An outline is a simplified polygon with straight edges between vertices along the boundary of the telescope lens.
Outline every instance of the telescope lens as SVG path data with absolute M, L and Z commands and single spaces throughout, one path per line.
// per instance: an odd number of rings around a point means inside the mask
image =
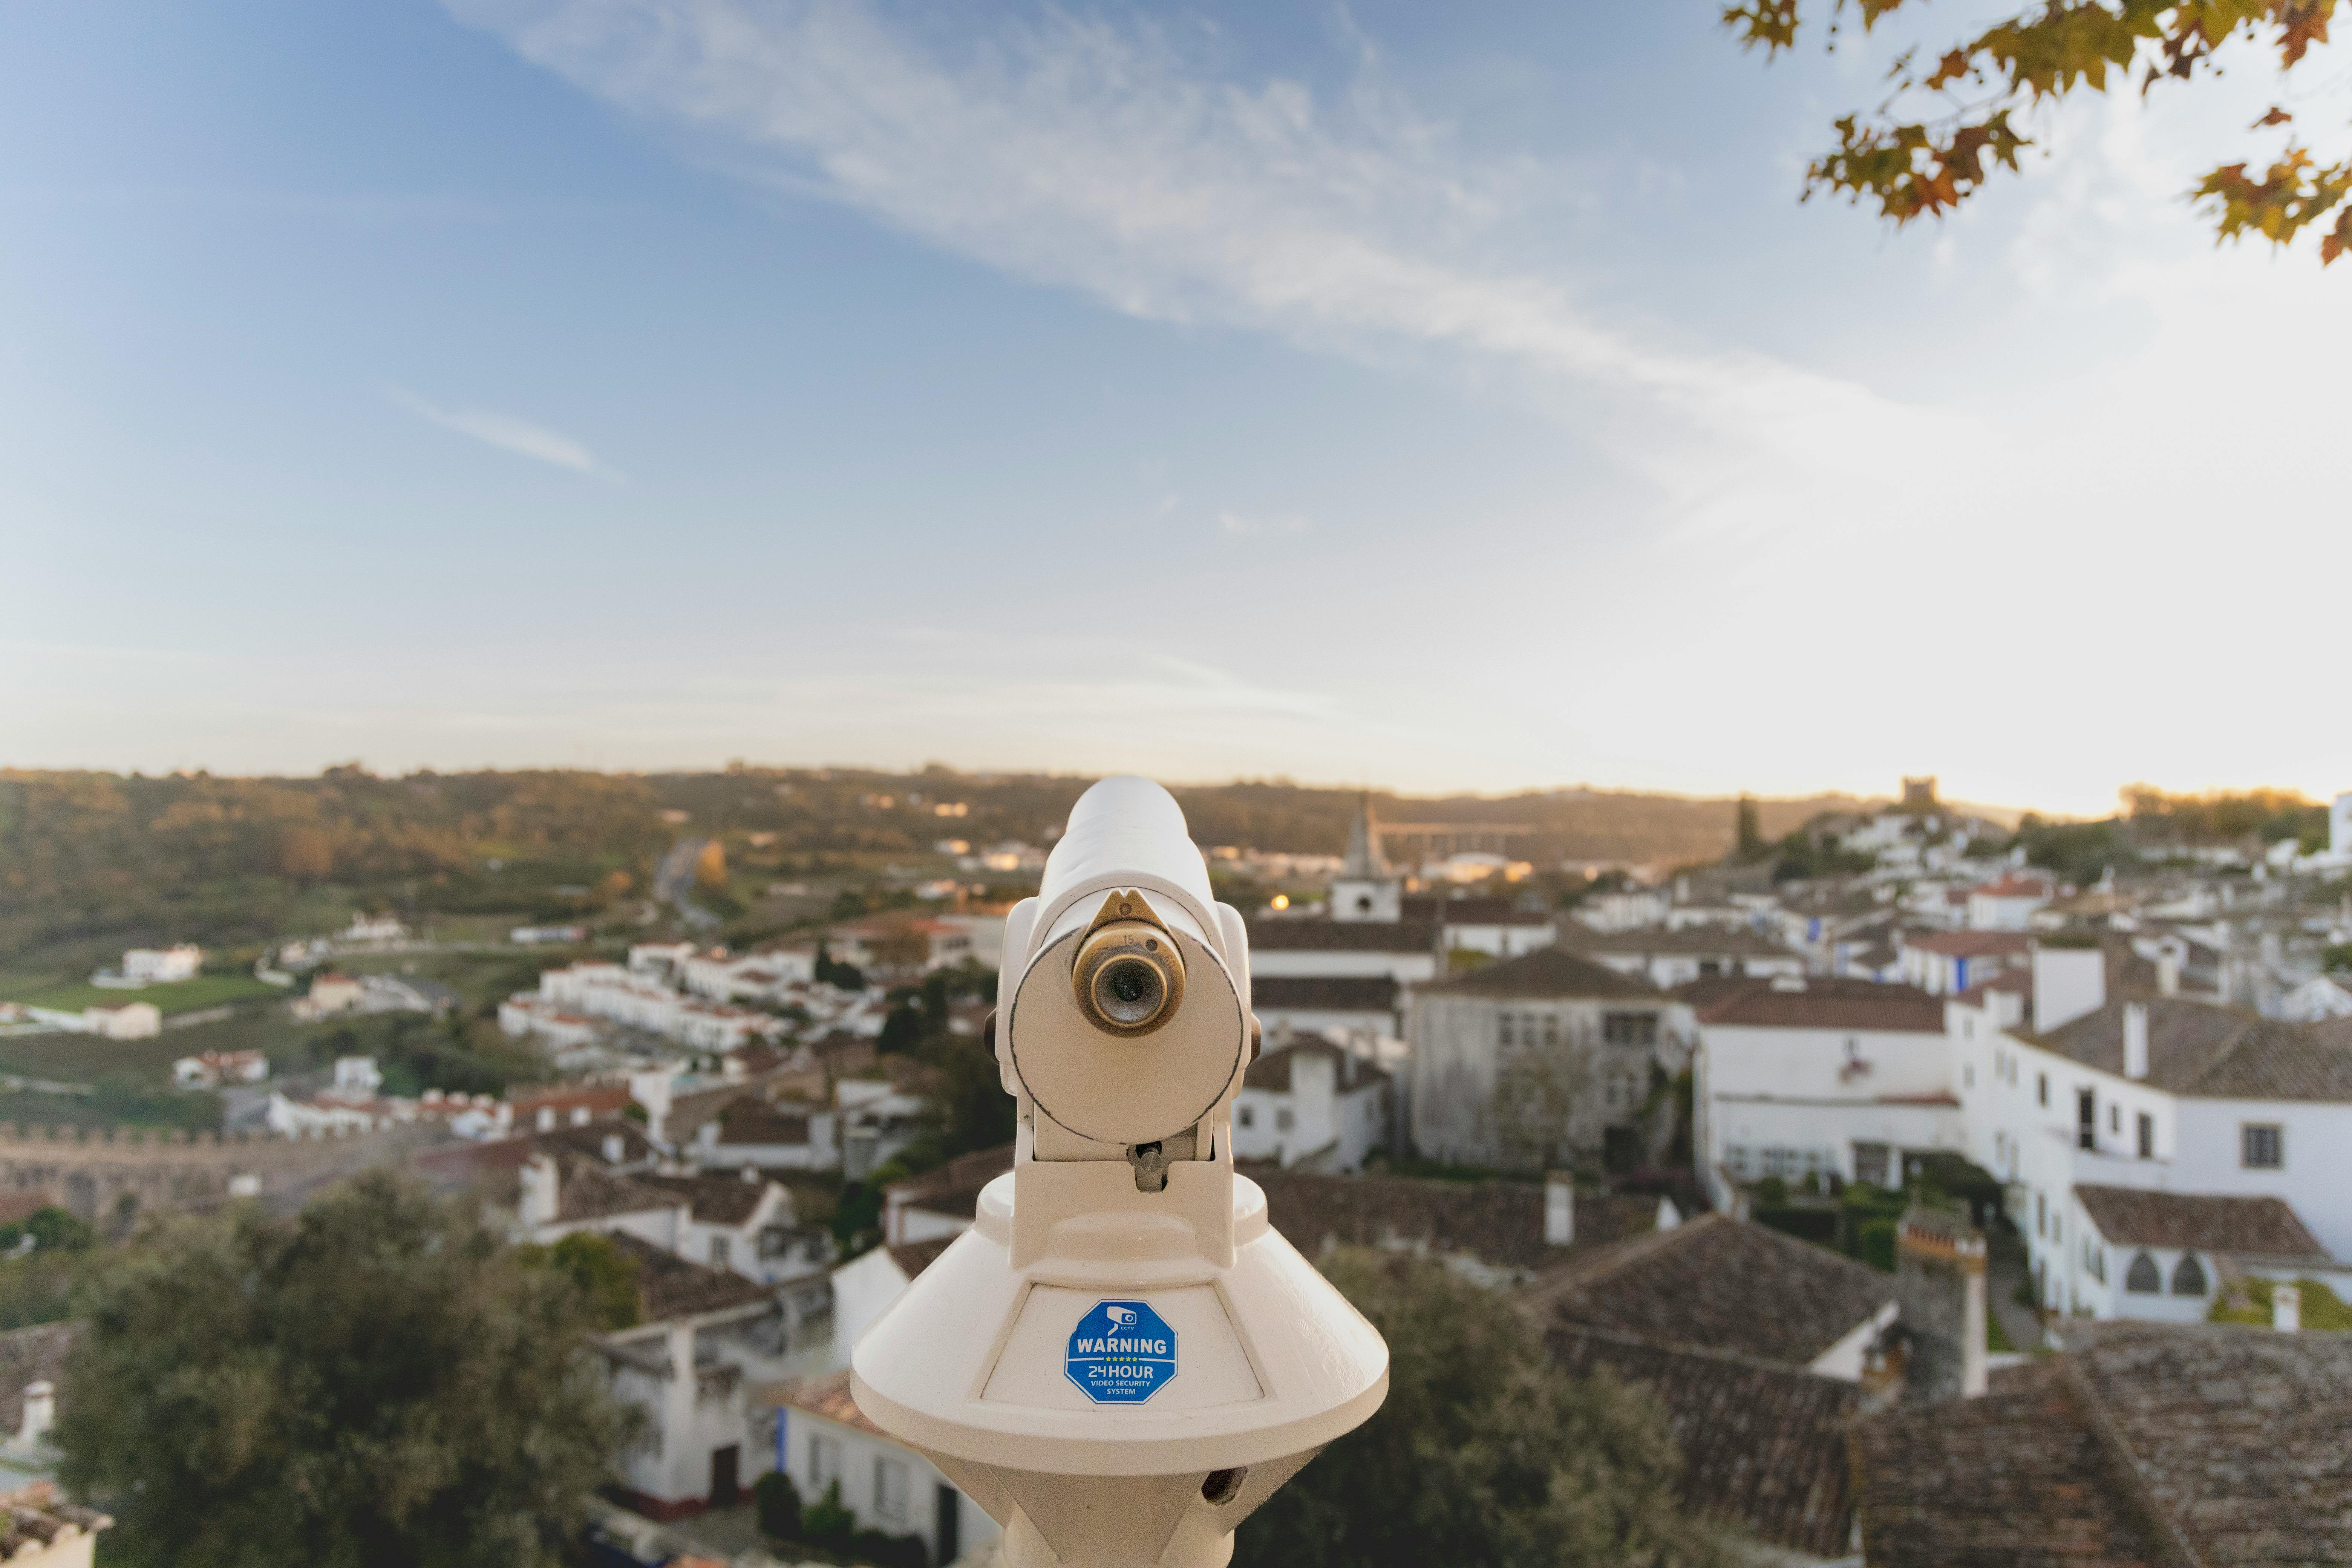
M 1166 1003 L 1166 984 L 1157 966 L 1141 957 L 1123 956 L 1109 961 L 1097 971 L 1094 990 L 1097 1008 L 1106 1019 L 1118 1026 L 1132 1028 L 1149 1023 Z

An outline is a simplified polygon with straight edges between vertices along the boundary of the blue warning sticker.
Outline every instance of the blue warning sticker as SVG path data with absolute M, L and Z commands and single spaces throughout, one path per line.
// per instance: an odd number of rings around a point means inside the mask
M 1107 1300 L 1098 1303 L 1082 1317 L 1070 1334 L 1066 1361 L 1066 1375 L 1096 1403 L 1139 1404 L 1148 1400 L 1177 1374 L 1176 1333 L 1149 1304 L 1134 1300 Z

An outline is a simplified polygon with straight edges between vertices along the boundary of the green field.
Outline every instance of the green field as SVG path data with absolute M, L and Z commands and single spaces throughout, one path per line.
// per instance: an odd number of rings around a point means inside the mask
M 289 997 L 293 992 L 268 985 L 247 974 L 202 974 L 189 981 L 128 990 L 103 988 L 87 984 L 36 980 L 0 986 L 0 1000 L 76 1013 L 90 1006 L 141 1001 L 152 1003 L 166 1016 L 260 996 Z

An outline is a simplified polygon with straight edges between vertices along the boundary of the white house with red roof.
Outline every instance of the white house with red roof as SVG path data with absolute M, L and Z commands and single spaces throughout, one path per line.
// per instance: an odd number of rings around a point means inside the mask
M 2056 883 L 2036 875 L 2012 872 L 1972 889 L 1968 894 L 1967 924 L 1971 931 L 2023 931 L 2032 929 L 2032 916 L 2061 896 Z

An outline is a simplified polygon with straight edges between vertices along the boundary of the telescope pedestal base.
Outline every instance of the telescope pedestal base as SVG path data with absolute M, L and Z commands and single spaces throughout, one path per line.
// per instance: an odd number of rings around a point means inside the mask
M 1200 1531 L 1180 1529 L 1161 1556 L 1151 1562 L 1056 1556 L 1024 1512 L 1016 1510 L 1003 1539 L 1003 1568 L 1224 1568 L 1231 1561 L 1234 1547 L 1234 1535 L 1229 1531 L 1211 1537 Z

